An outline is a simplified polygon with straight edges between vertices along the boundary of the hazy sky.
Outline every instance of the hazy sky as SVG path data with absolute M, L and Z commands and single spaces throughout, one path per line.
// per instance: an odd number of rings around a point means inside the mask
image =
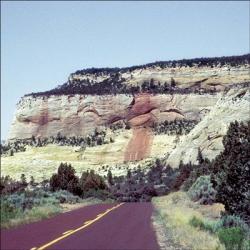
M 14 113 L 16 104 L 21 96 L 27 93 L 39 91 L 48 90 L 66 81 L 69 74 L 74 71 L 88 67 L 121 67 L 147 63 L 159 60 L 235 55 L 249 53 L 249 2 L 230 2 L 81 2 L 48 2 L 15 1 L 1 2 L 1 127 L 2 139 L 6 138 Z

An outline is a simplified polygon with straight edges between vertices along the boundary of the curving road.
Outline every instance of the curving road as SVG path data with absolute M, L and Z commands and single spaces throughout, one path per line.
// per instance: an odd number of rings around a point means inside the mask
M 21 250 L 30 249 L 34 250 L 53 249 L 62 250 L 66 249 L 73 250 L 78 249 L 89 250 L 158 250 L 159 248 L 151 223 L 151 217 L 153 208 L 151 203 L 123 203 L 119 204 L 101 204 L 84 207 L 76 210 L 58 215 L 52 218 L 22 226 L 14 229 L 6 230 L 1 230 L 1 250 Z

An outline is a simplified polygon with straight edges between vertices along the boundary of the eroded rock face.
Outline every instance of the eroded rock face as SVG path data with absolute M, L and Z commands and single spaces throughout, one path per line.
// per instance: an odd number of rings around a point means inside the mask
M 172 153 L 173 145 L 177 144 L 173 138 L 166 153 L 171 153 L 168 159 L 170 165 L 177 166 L 180 160 L 195 162 L 198 146 L 206 157 L 213 158 L 222 148 L 221 140 L 226 131 L 230 121 L 247 119 L 249 101 L 246 100 L 246 93 L 241 92 L 240 97 L 234 98 L 240 90 L 245 90 L 244 86 L 249 85 L 249 54 L 236 57 L 174 61 L 153 63 L 151 64 L 126 68 L 100 69 L 95 68 L 77 71 L 71 75 L 66 83 L 46 92 L 33 93 L 22 98 L 17 106 L 16 113 L 9 134 L 9 139 L 56 136 L 58 132 L 65 136 L 83 136 L 92 132 L 98 127 L 107 126 L 120 120 L 132 127 L 132 135 L 124 149 L 124 161 L 133 161 L 152 156 L 151 149 L 155 152 L 157 148 L 154 144 L 154 138 L 150 126 L 156 123 L 178 119 L 195 120 L 201 122 L 185 137 L 184 135 Z M 232 89 L 225 96 L 222 92 Z M 158 94 L 160 93 L 172 93 L 170 94 Z M 142 93 L 147 91 L 152 93 Z
M 176 147 L 170 154 L 167 161 L 172 167 L 178 167 L 181 160 L 185 163 L 191 162 L 192 163 L 196 163 L 197 160 L 198 148 L 200 148 L 203 156 L 209 159 L 214 159 L 224 148 L 222 142 L 223 137 L 227 132 L 228 127 L 231 122 L 238 121 L 250 121 L 250 98 L 249 89 L 245 88 L 240 89 L 231 89 L 229 92 L 222 95 L 210 112 L 204 118 L 201 122 L 197 124 L 195 128 L 186 136 L 182 138 L 182 139 Z
M 12 124 L 9 139 L 18 138 L 28 138 L 33 135 L 42 137 L 55 136 L 59 131 L 62 135 L 69 136 L 83 135 L 93 131 L 98 126 L 105 124 L 113 115 L 120 116 L 124 116 L 124 107 L 127 107 L 133 98 L 124 95 L 118 96 L 103 96 L 63 95 L 61 96 L 39 97 L 33 98 L 29 96 L 27 97 L 23 97 L 17 107 L 16 115 Z
M 124 160 L 125 162 L 130 161 L 137 161 L 142 160 L 150 156 L 152 144 L 153 142 L 153 133 L 149 127 L 140 127 L 136 128 L 133 128 L 133 132 L 132 137 L 129 142 L 126 148 L 126 150 L 124 156 Z
M 59 131 L 62 135 L 69 136 L 76 136 L 85 135 L 91 132 L 97 127 L 112 123 L 119 120 L 123 120 L 128 123 L 133 127 L 149 124 L 152 122 L 161 122 L 165 120 L 183 119 L 200 120 L 215 104 L 221 94 L 211 95 L 201 95 L 197 94 L 179 95 L 159 95 L 141 94 L 133 97 L 132 95 L 107 95 L 103 96 L 93 95 L 68 95 L 44 97 L 30 97 L 32 96 L 23 97 L 17 106 L 15 117 L 10 130 L 9 139 L 24 138 L 29 138 L 33 135 L 37 137 L 44 137 L 55 136 Z
M 232 85 L 235 83 L 243 83 L 249 80 L 249 64 L 234 65 L 236 66 L 226 65 L 222 66 L 216 65 L 212 66 L 204 66 L 200 67 L 198 64 L 191 67 L 187 66 L 181 66 L 177 64 L 175 67 L 171 66 L 163 68 L 154 65 L 143 68 L 140 68 L 132 70 L 118 71 L 119 79 L 125 79 L 123 84 L 133 86 L 140 86 L 145 81 L 149 81 L 152 79 L 161 85 L 165 83 L 170 83 L 173 79 L 177 86 L 183 88 L 187 88 L 187 87 L 195 89 L 201 87 L 205 89 L 214 89 L 218 91 L 224 90 L 228 86 Z M 73 84 L 73 83 L 78 81 L 87 80 L 93 84 L 96 83 L 100 83 L 112 77 L 112 73 L 103 72 L 103 73 L 94 74 L 92 73 L 74 73 L 70 75 L 69 80 L 69 84 Z

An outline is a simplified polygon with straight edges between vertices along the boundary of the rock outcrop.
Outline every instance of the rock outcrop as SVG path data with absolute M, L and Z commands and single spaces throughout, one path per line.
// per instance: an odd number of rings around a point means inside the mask
M 195 162 L 197 150 L 199 146 L 205 157 L 212 158 L 222 149 L 221 139 L 226 132 L 228 126 L 231 121 L 248 119 L 249 103 L 245 86 L 249 86 L 249 55 L 215 58 L 206 58 L 152 63 L 150 64 L 125 68 L 109 68 L 80 70 L 70 75 L 67 82 L 49 91 L 24 95 L 18 104 L 14 119 L 12 123 L 9 135 L 9 140 L 37 137 L 46 137 L 55 136 L 59 133 L 64 136 L 84 136 L 92 132 L 97 128 L 107 126 L 118 121 L 123 122 L 127 128 L 132 128 L 132 136 L 124 150 L 124 161 L 133 161 L 152 156 L 151 149 L 154 142 L 154 136 L 150 127 L 156 123 L 181 119 L 200 122 L 186 137 L 184 136 L 172 152 L 173 146 L 178 140 L 172 138 L 168 148 L 171 152 L 166 152 L 169 156 L 168 161 L 170 165 L 177 166 L 180 160 Z M 154 153 L 158 147 L 153 147 Z
M 119 96 L 100 96 L 66 95 L 61 95 L 63 96 L 35 97 L 29 96 L 23 97 L 17 107 L 16 115 L 12 124 L 9 139 L 22 138 L 29 138 L 33 135 L 37 137 L 44 137 L 55 136 L 59 131 L 62 135 L 69 136 L 75 136 L 84 135 L 94 130 L 95 128 L 108 122 L 108 119 L 112 119 L 116 116 L 124 116 L 124 107 L 128 107 L 131 102 L 131 97 L 123 95 Z
M 178 167 L 181 160 L 185 163 L 191 162 L 192 163 L 196 163 L 197 160 L 198 148 L 200 148 L 203 156 L 211 160 L 215 158 L 224 148 L 222 142 L 223 136 L 227 133 L 227 129 L 230 123 L 236 120 L 240 122 L 249 121 L 250 119 L 250 96 L 248 88 L 242 88 L 240 89 L 232 89 L 228 92 L 223 94 L 216 104 L 212 109 L 204 118 L 187 136 L 183 137 L 174 150 L 170 154 L 167 161 L 172 167 Z
M 206 94 L 202 95 L 197 94 L 181 95 L 178 94 L 174 95 L 163 94 L 159 95 L 140 94 L 133 97 L 132 95 L 107 95 L 103 96 L 93 95 L 73 95 L 51 96 L 47 97 L 43 96 L 37 97 L 27 96 L 22 98 L 17 107 L 16 113 L 10 131 L 9 139 L 30 138 L 34 135 L 36 137 L 43 137 L 56 136 L 58 132 L 66 136 L 76 136 L 85 135 L 93 131 L 97 126 L 104 126 L 120 120 L 130 124 L 133 127 L 144 125 L 153 122 L 161 122 L 165 120 L 183 119 L 194 120 L 199 120 L 212 108 L 221 94 L 210 95 Z
M 243 83 L 249 80 L 249 66 L 247 63 L 242 65 L 232 66 L 228 65 L 220 66 L 222 65 L 212 66 L 199 66 L 197 63 L 192 66 L 182 66 L 177 63 L 174 68 L 172 65 L 163 68 L 155 65 L 137 69 L 130 71 L 122 71 L 116 73 L 118 81 L 122 81 L 123 85 L 130 86 L 140 86 L 145 82 L 150 81 L 152 78 L 156 84 L 162 85 L 173 82 L 179 87 L 183 89 L 188 88 L 197 89 L 201 88 L 215 90 L 219 91 L 224 90 L 227 86 L 231 86 L 235 83 Z M 68 83 L 74 85 L 82 81 L 86 81 L 92 85 L 104 82 L 112 78 L 114 73 L 106 72 L 94 74 L 79 71 L 70 75 Z

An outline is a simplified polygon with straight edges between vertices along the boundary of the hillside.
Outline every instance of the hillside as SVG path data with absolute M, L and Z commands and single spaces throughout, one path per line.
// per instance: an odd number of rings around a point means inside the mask
M 196 160 L 198 152 L 199 147 L 203 155 L 203 156 L 211 160 L 223 150 L 223 146 L 222 141 L 223 137 L 227 132 L 228 127 L 231 122 L 238 121 L 246 122 L 250 120 L 250 101 L 249 88 L 242 88 L 238 89 L 232 89 L 226 93 L 223 94 L 216 104 L 211 110 L 197 126 L 186 136 L 182 138 L 182 139 L 176 147 L 171 153 L 167 160 L 168 163 L 172 166 L 178 167 L 181 160 L 185 163 L 191 162 L 196 164 Z
M 1 191 L 6 209 L 0 212 L 6 215 L 3 225 L 7 227 L 45 218 L 61 211 L 63 203 L 78 207 L 90 199 L 97 199 L 97 202 L 119 202 L 118 206 L 133 206 L 138 202 L 154 207 L 154 213 L 150 213 L 148 222 L 153 224 L 159 245 L 171 249 L 200 249 L 200 247 L 212 249 L 232 249 L 231 244 L 235 245 L 235 249 L 249 249 L 249 186 L 249 148 L 250 96 L 249 55 L 236 57 L 186 60 L 177 62 L 162 62 L 122 69 L 90 69 L 78 71 L 70 75 L 68 82 L 49 91 L 29 94 L 22 97 L 18 104 L 11 128 L 8 141 L 1 145 Z M 62 237 L 67 237 L 73 230 L 64 232 Z M 133 224 L 139 216 L 131 217 Z M 130 208 L 126 215 L 135 210 Z M 20 202 L 15 209 L 17 198 Z M 143 219 L 146 214 L 140 211 Z M 101 218 L 103 214 L 99 214 L 96 218 Z M 142 221 L 138 225 L 141 231 Z M 230 235 L 225 240 L 224 234 Z M 233 236 L 238 232 L 237 238 Z
M 248 73 L 250 60 L 249 54 L 239 56 L 224 57 L 210 58 L 200 58 L 169 61 L 163 61 L 124 68 L 94 68 L 79 70 L 70 75 L 67 82 L 49 91 L 27 94 L 33 96 L 69 95 L 72 94 L 96 95 L 111 94 L 134 94 L 142 92 L 158 93 L 178 93 L 185 94 L 195 92 L 203 93 L 207 92 L 211 93 L 222 90 L 227 86 L 231 86 L 235 84 L 243 83 L 249 81 Z
M 227 130 L 229 123 L 235 120 L 244 121 L 249 120 L 249 55 L 235 57 L 207 58 L 164 62 L 160 62 L 127 68 L 119 68 L 89 69 L 77 71 L 71 75 L 66 83 L 50 91 L 29 94 L 22 97 L 18 104 L 9 135 L 10 144 L 7 149 L 13 148 L 14 156 L 8 156 L 9 152 L 1 160 L 3 173 L 18 177 L 23 171 L 29 175 L 35 175 L 40 179 L 53 173 L 61 161 L 71 162 L 79 173 L 84 169 L 96 169 L 103 175 L 107 174 L 105 166 L 111 167 L 116 175 L 124 174 L 128 166 L 132 167 L 156 157 L 164 157 L 172 167 L 177 167 L 181 159 L 186 163 L 196 161 L 197 152 L 199 147 L 206 158 L 213 159 L 223 148 L 221 141 Z M 14 145 L 17 140 L 26 148 L 26 152 L 20 152 Z M 33 139 L 42 141 L 42 146 L 36 143 L 30 143 Z M 42 170 L 37 174 L 37 165 L 42 166 Z M 118 165 L 121 171 L 117 170 Z

